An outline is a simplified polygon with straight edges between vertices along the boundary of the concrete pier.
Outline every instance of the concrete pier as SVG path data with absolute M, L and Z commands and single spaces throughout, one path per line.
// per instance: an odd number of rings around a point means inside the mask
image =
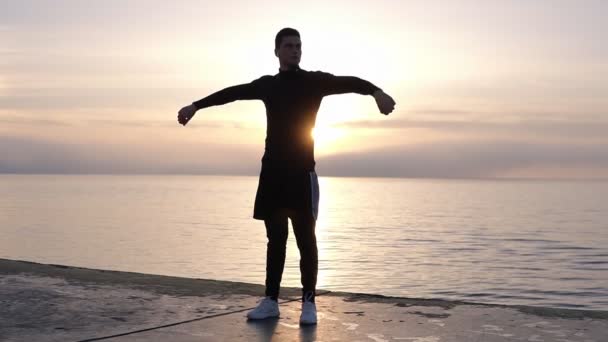
M 608 311 L 569 310 L 522 306 L 508 306 L 437 300 L 390 297 L 364 294 L 320 291 L 316 300 L 319 320 L 316 326 L 300 326 L 298 322 L 300 311 L 299 288 L 283 288 L 280 300 L 281 318 L 247 322 L 246 312 L 256 306 L 264 289 L 261 285 L 222 281 L 173 277 L 127 272 L 109 271 L 0 259 L 0 341 L 234 341 L 367 341 L 376 342 L 395 341 L 428 342 L 513 341 L 608 342 Z

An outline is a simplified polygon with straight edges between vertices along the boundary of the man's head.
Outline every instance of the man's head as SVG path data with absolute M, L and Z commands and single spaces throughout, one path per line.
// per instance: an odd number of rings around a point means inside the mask
M 301 44 L 300 35 L 298 31 L 292 28 L 282 28 L 277 34 L 275 38 L 275 54 L 279 59 L 280 65 L 282 69 L 290 69 L 298 66 L 301 58 Z

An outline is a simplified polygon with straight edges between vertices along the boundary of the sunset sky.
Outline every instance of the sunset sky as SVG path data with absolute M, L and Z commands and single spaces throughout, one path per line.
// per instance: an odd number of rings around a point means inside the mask
M 381 87 L 398 102 L 395 111 L 388 116 L 380 114 L 372 97 L 355 94 L 329 96 L 323 100 L 317 121 L 316 158 L 319 176 L 364 176 L 470 178 L 608 178 L 608 2 L 588 0 L 420 1 L 341 1 L 125 1 L 47 1 L 7 0 L 0 2 L 0 173 L 165 173 L 258 175 L 264 148 L 266 113 L 262 101 L 241 101 L 201 110 L 185 128 L 175 121 L 179 108 L 221 89 L 278 72 L 278 60 L 273 54 L 275 34 L 284 26 L 299 29 L 303 45 L 301 68 L 361 77 Z

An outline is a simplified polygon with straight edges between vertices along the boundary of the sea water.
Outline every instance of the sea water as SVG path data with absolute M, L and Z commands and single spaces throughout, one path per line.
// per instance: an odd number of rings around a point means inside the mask
M 320 176 L 320 209 L 316 228 L 319 252 L 318 288 L 323 289 L 409 297 L 451 299 L 478 302 L 608 310 L 608 181 L 517 181 L 374 178 L 333 178 Z M 197 278 L 206 278 L 264 284 L 266 237 L 263 221 L 252 219 L 257 177 L 241 176 L 127 175 L 0 175 L 0 257 L 5 258 L 85 267 Z M 300 286 L 299 255 L 291 227 L 282 286 Z

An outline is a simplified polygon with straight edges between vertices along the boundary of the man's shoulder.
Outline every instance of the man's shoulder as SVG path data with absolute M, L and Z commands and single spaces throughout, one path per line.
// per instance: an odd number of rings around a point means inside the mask
M 328 77 L 332 77 L 333 75 L 333 74 L 328 72 L 319 70 L 314 70 L 316 71 L 310 71 L 309 73 L 311 76 L 312 77 L 316 79 L 324 79 Z
M 297 72 L 306 79 L 322 80 L 328 77 L 334 76 L 331 73 L 319 70 L 310 70 L 301 69 Z M 255 80 L 254 82 L 258 82 L 263 83 L 274 81 L 280 79 L 280 73 L 273 75 L 264 75 Z
M 309 71 L 307 72 L 313 75 L 323 75 L 328 74 L 330 73 L 323 71 L 319 70 L 315 70 L 313 71 Z
M 256 87 L 257 88 L 264 88 L 268 87 L 270 83 L 274 78 L 273 76 L 269 75 L 264 75 L 257 78 L 250 82 L 251 85 Z
M 254 82 L 261 82 L 268 81 L 274 78 L 274 76 L 270 75 L 264 75 L 254 80 Z
M 299 68 L 298 73 L 301 73 L 309 75 L 315 75 L 326 74 L 330 74 L 330 73 L 320 70 L 309 70 L 301 68 Z M 265 76 L 271 77 L 275 77 L 279 75 L 281 73 L 277 73 L 277 74 L 271 76 L 269 75 L 261 76 L 263 77 L 267 77 Z

